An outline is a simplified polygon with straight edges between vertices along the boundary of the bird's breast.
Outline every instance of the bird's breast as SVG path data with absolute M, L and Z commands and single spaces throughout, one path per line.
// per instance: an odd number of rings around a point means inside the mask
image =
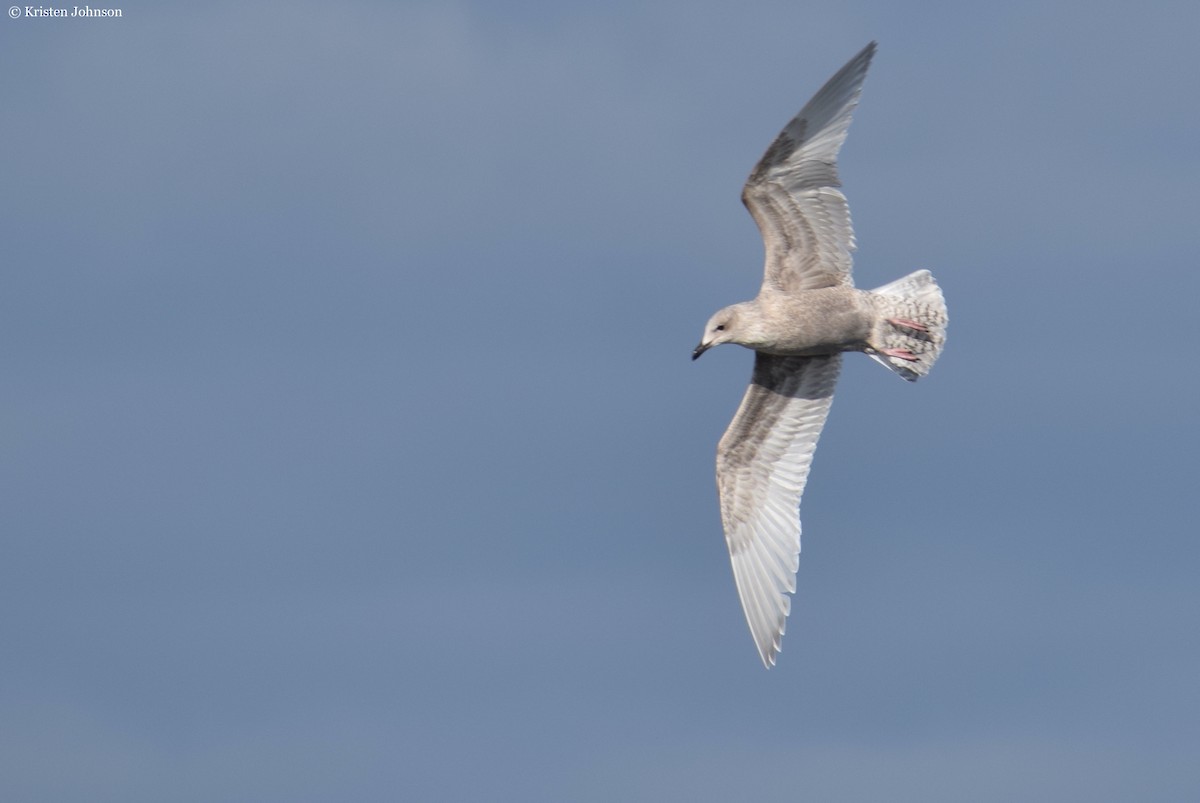
M 850 288 L 839 287 L 799 292 L 773 298 L 765 303 L 767 330 L 764 345 L 759 351 L 786 356 L 812 356 L 865 349 L 874 318 L 874 309 L 863 302 L 860 291 Z

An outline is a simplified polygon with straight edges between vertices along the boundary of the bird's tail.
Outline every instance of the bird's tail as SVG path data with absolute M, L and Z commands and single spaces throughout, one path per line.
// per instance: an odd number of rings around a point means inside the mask
M 947 311 L 940 289 L 929 270 L 920 270 L 873 290 L 872 295 L 879 313 L 867 352 L 871 357 L 907 380 L 914 381 L 927 374 L 940 354 L 944 344 L 947 324 Z

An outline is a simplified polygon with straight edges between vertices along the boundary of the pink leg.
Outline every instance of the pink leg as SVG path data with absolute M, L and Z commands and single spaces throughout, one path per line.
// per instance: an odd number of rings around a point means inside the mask
M 916 361 L 919 359 L 910 350 L 901 348 L 888 348 L 886 349 L 880 349 L 879 352 L 887 356 L 909 361 Z
M 889 318 L 888 322 L 895 326 L 921 332 L 928 332 L 928 328 L 924 325 L 918 322 L 909 319 L 901 318 Z

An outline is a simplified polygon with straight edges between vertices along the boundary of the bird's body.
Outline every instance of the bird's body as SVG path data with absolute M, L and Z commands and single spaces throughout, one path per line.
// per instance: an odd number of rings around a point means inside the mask
M 851 275 L 854 240 L 848 208 L 837 177 L 836 160 L 876 46 L 873 42 L 838 72 L 782 131 L 752 172 L 741 195 L 763 235 L 766 252 L 764 280 L 757 298 L 724 308 L 711 317 L 692 359 L 717 344 L 734 343 L 756 351 L 754 374 L 742 403 L 718 447 L 717 476 L 723 522 L 739 593 L 748 623 L 765 665 L 772 666 L 780 647 L 798 567 L 800 525 L 797 513 L 815 446 L 829 410 L 843 352 L 862 351 L 911 382 L 928 373 L 944 344 L 947 316 L 941 293 L 930 272 L 921 270 L 871 291 L 854 288 Z
M 737 305 L 739 318 L 747 323 L 738 330 L 736 343 L 763 353 L 781 356 L 811 356 L 858 349 L 867 342 L 875 314 L 874 308 L 862 290 L 846 287 L 832 287 L 789 294 L 772 291 L 762 294 L 754 300 Z

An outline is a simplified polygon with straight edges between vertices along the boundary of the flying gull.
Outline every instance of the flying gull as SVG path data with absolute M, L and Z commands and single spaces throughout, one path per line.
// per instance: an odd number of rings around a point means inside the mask
M 801 533 L 798 510 L 815 448 L 829 411 L 843 351 L 862 351 L 909 382 L 928 374 L 944 344 L 947 315 L 941 292 L 929 271 L 921 270 L 871 291 L 854 288 L 851 273 L 855 244 L 848 207 L 837 175 L 836 158 L 845 137 L 876 45 L 873 41 L 831 78 L 774 140 L 747 180 L 741 198 L 759 227 L 765 246 L 765 277 L 757 298 L 721 309 L 709 320 L 692 359 L 718 344 L 733 343 L 755 350 L 754 370 L 746 395 L 718 446 L 716 469 L 722 519 L 737 588 L 751 632 L 766 668 L 773 666 L 781 646 L 797 572 Z

